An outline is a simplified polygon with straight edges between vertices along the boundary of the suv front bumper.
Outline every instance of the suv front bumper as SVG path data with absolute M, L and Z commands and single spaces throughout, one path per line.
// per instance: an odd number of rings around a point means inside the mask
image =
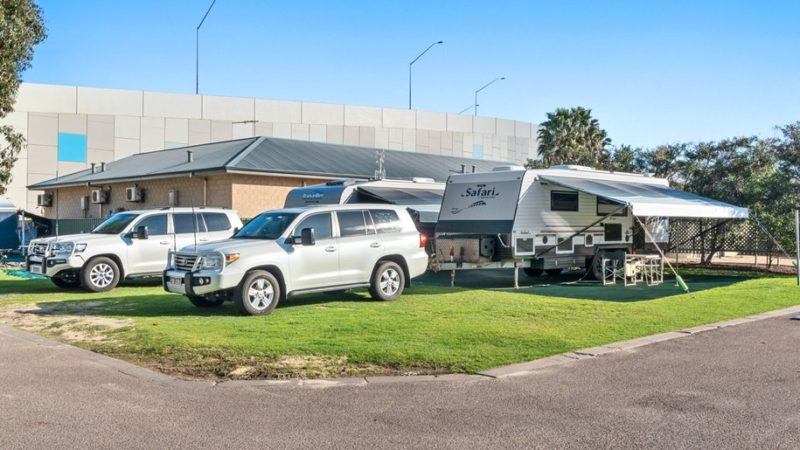
M 237 286 L 241 278 L 240 274 L 221 273 L 208 271 L 188 272 L 170 269 L 163 272 L 163 287 L 165 291 L 176 293 L 188 296 L 202 296 L 216 292 L 234 288 Z
M 49 257 L 33 255 L 26 256 L 26 270 L 32 273 L 52 277 L 63 271 L 80 270 L 86 262 L 82 257 L 73 255 L 71 256 L 57 256 Z

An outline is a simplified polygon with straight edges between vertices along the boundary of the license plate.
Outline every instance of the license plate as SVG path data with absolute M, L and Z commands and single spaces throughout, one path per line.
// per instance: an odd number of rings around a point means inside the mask
M 181 277 L 175 277 L 171 276 L 167 278 L 167 290 L 174 292 L 183 293 L 185 292 L 184 283 L 184 279 Z
M 42 266 L 40 265 L 32 265 L 34 264 L 30 265 L 29 271 L 34 274 L 42 274 Z

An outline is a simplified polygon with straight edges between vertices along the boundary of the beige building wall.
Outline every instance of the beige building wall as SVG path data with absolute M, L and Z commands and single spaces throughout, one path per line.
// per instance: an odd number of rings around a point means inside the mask
M 233 177 L 230 185 L 232 189 L 232 207 L 237 210 L 242 218 L 251 218 L 264 211 L 283 207 L 287 195 L 290 190 L 297 187 L 322 183 L 328 180 L 251 175 L 228 175 Z
M 41 209 L 44 216 L 50 218 L 74 219 L 87 218 L 105 218 L 110 211 L 122 208 L 129 210 L 169 206 L 168 193 L 173 190 L 178 191 L 178 203 L 174 206 L 215 206 L 236 209 L 241 218 L 251 218 L 264 211 L 283 207 L 286 196 L 291 189 L 301 186 L 322 183 L 327 180 L 315 179 L 238 174 L 221 174 L 205 176 L 167 178 L 136 182 L 114 183 L 88 187 L 72 187 L 48 190 L 53 196 L 53 206 Z M 81 197 L 86 196 L 91 198 L 91 190 L 102 189 L 108 193 L 109 201 L 105 204 L 90 204 L 87 210 L 81 210 Z M 125 197 L 127 188 L 135 185 L 144 190 L 145 198 L 144 202 L 128 202 Z
M 69 187 L 45 191 L 53 195 L 53 206 L 46 208 L 40 208 L 45 217 L 70 219 L 85 218 L 105 218 L 110 211 L 122 208 L 128 210 L 169 206 L 168 193 L 172 190 L 178 191 L 178 203 L 174 206 L 218 206 L 230 208 L 232 204 L 231 189 L 232 178 L 225 175 L 214 175 L 206 177 L 182 177 L 134 182 L 104 184 L 90 187 Z M 109 194 L 109 202 L 104 204 L 90 204 L 87 210 L 81 210 L 81 197 L 86 196 L 91 197 L 91 190 L 102 189 Z M 143 202 L 126 202 L 126 189 L 135 185 L 144 190 L 145 198 Z
M 27 143 L 14 170 L 14 178 L 6 196 L 16 205 L 33 211 L 43 212 L 36 205 L 37 191 L 27 191 L 26 186 L 61 175 L 88 168 L 91 163 L 108 162 L 138 153 L 258 135 L 411 151 L 522 163 L 536 156 L 536 126 L 531 123 L 478 116 L 388 108 L 263 99 L 151 92 L 23 83 L 17 96 L 14 112 L 0 120 L 0 124 L 9 123 L 25 135 Z M 65 147 L 75 136 L 84 138 L 84 156 L 66 155 Z

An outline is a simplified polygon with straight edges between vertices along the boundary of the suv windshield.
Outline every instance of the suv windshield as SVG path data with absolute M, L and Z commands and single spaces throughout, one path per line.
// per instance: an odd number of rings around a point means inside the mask
M 232 237 L 244 239 L 276 239 L 282 234 L 298 215 L 297 213 L 275 212 L 268 212 L 259 215 L 251 220 L 238 232 Z
M 135 219 L 139 216 L 139 214 L 131 213 L 119 213 L 109 218 L 94 229 L 91 233 L 104 234 L 116 234 L 120 233 Z

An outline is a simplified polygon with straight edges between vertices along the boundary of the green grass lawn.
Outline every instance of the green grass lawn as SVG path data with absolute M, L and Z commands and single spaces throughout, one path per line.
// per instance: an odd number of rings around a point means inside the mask
M 0 272 L 0 320 L 87 348 L 177 375 L 204 377 L 263 378 L 289 376 L 312 377 L 388 373 L 474 372 L 492 367 L 539 358 L 563 352 L 738 317 L 800 304 L 800 292 L 791 277 L 768 277 L 734 273 L 687 271 L 685 277 L 693 292 L 685 295 L 669 281 L 660 287 L 605 287 L 595 283 L 564 284 L 570 276 L 522 280 L 536 285 L 519 291 L 449 288 L 448 274 L 427 275 L 396 302 L 372 302 L 366 293 L 294 297 L 279 305 L 272 315 L 261 317 L 238 317 L 230 303 L 212 310 L 196 308 L 181 296 L 164 293 L 156 283 L 136 283 L 102 294 L 58 290 L 46 280 L 24 280 Z M 459 273 L 456 284 L 470 288 L 507 286 L 512 282 L 510 272 Z

